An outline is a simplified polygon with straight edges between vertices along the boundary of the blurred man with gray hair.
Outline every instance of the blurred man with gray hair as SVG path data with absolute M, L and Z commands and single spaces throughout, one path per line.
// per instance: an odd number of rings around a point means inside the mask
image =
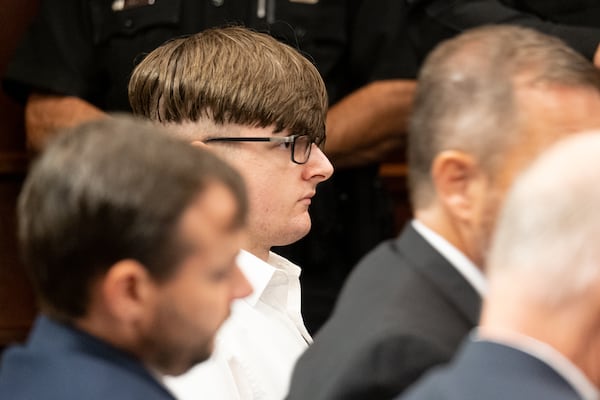
M 472 335 L 450 365 L 432 374 L 404 397 L 411 400 L 424 399 L 490 399 L 547 399 L 598 399 L 600 383 L 600 329 L 600 247 L 597 242 L 600 235 L 600 187 L 596 184 L 600 178 L 600 131 L 571 137 L 560 142 L 543 155 L 518 179 L 508 195 L 495 232 L 488 265 L 489 291 L 484 304 L 480 326 L 476 334 Z
M 449 361 L 464 338 L 477 324 L 481 300 L 487 293 L 484 264 L 498 208 L 515 175 L 546 147 L 572 132 L 600 127 L 600 73 L 591 63 L 558 39 L 526 28 L 510 26 L 490 26 L 467 32 L 443 43 L 429 55 L 419 75 L 415 102 L 409 130 L 409 181 L 414 217 L 397 239 L 385 242 L 363 259 L 346 282 L 332 317 L 319 333 L 311 347 L 299 360 L 292 379 L 289 399 L 318 399 L 392 398 L 432 367 Z

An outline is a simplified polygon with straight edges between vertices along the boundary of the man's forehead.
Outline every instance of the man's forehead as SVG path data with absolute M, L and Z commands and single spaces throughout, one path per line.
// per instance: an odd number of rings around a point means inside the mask
M 600 128 L 600 94 L 596 89 L 582 86 L 553 85 L 525 85 L 520 87 L 515 91 L 516 97 L 516 108 L 519 118 L 516 135 L 513 136 L 514 140 L 504 156 L 505 162 L 499 172 L 508 182 L 512 181 L 514 173 L 525 167 L 542 152 L 557 141 L 578 131 Z
M 600 93 L 597 89 L 592 87 L 551 84 L 539 84 L 519 87 L 516 92 L 517 106 L 522 121 L 530 126 L 545 130 L 549 134 L 555 133 L 559 134 L 600 127 Z

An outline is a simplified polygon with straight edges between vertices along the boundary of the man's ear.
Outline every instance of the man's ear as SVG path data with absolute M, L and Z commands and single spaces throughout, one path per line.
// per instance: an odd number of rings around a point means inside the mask
M 104 278 L 101 285 L 101 292 L 104 303 L 107 309 L 113 316 L 121 321 L 134 321 L 144 317 L 149 305 L 154 299 L 156 286 L 149 273 L 145 267 L 137 261 L 127 259 L 118 262 L 109 269 Z
M 461 151 L 452 150 L 448 150 L 440 153 L 436 156 L 432 164 L 432 178 L 439 200 L 450 213 L 461 222 L 470 222 L 478 206 L 485 187 L 485 175 L 476 159 L 472 156 Z

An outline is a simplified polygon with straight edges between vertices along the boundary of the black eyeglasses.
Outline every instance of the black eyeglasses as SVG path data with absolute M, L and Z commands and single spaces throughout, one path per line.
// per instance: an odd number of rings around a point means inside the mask
M 318 146 L 322 145 L 323 140 L 316 141 L 307 135 L 291 135 L 289 136 L 257 137 L 218 137 L 206 139 L 204 143 L 215 142 L 268 142 L 283 143 L 291 149 L 291 160 L 297 164 L 305 164 L 308 160 L 310 156 L 313 142 Z

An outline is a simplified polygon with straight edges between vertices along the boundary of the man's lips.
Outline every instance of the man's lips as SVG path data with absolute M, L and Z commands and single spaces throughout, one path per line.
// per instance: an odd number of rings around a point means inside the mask
M 315 196 L 315 192 L 314 191 L 310 193 L 309 193 L 301 198 L 299 201 L 302 202 L 306 202 L 310 204 L 312 202 L 312 198 Z

